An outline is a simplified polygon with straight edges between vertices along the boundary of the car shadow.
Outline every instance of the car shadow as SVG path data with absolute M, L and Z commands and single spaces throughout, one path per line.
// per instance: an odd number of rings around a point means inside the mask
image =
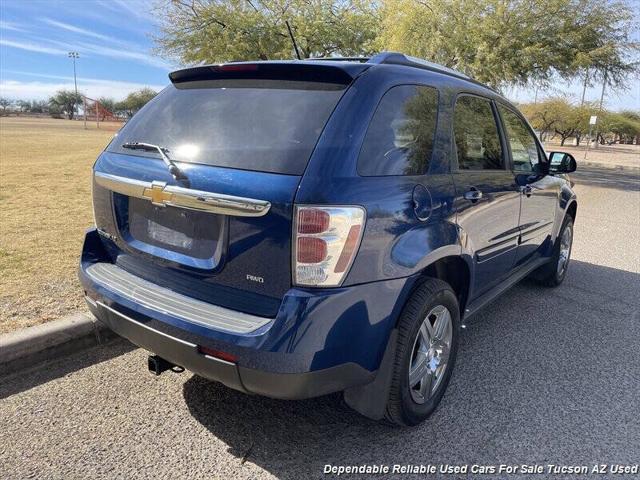
M 640 191 L 640 171 L 593 167 L 589 166 L 579 166 L 577 170 L 569 176 L 576 184 L 597 187 L 634 191 Z
M 640 389 L 640 378 L 630 373 L 640 371 L 640 355 L 637 346 L 640 341 L 640 274 L 572 260 L 566 282 L 558 289 L 547 289 L 526 279 L 476 315 L 462 332 L 456 369 L 443 402 L 430 419 L 418 427 L 404 429 L 372 421 L 350 410 L 338 394 L 302 401 L 284 401 L 243 394 L 195 376 L 184 382 L 183 395 L 191 415 L 210 432 L 228 445 L 228 450 L 241 463 L 252 462 L 279 478 L 320 477 L 325 465 L 406 464 L 495 462 L 511 457 L 528 463 L 559 461 L 632 461 L 640 450 L 628 444 L 627 422 L 634 420 L 635 393 Z M 602 450 L 604 445 L 621 447 Z
M 0 377 L 0 399 L 16 394 L 90 366 L 107 361 L 138 348 L 123 338 L 115 338 L 104 343 L 97 347 L 88 348 L 64 357 L 49 361 L 44 361 L 26 369 Z

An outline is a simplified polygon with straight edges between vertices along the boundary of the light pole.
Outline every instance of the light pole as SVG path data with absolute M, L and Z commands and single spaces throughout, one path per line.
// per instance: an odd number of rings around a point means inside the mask
M 79 58 L 79 53 L 74 51 L 75 52 L 70 52 L 68 53 L 68 57 L 73 59 L 74 80 L 75 92 L 75 99 L 77 102 L 78 91 L 77 87 L 76 68 L 76 59 Z M 75 109 L 75 101 L 74 103 L 74 111 Z

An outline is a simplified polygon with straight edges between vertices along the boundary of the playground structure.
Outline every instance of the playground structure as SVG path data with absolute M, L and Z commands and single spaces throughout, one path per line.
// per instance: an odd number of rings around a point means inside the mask
M 83 95 L 83 114 L 84 128 L 87 129 L 87 121 L 95 121 L 97 128 L 100 128 L 100 122 L 110 121 L 111 122 L 121 122 L 124 120 L 109 110 L 97 100 Z

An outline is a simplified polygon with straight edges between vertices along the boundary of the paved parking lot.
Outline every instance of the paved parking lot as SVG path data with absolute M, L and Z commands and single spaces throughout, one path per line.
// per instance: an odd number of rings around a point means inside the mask
M 564 286 L 550 291 L 526 280 L 475 317 L 464 333 L 454 376 L 441 406 L 427 423 L 412 429 L 398 429 L 370 421 L 349 410 L 338 395 L 294 403 L 244 395 L 185 373 L 153 377 L 145 372 L 146 354 L 122 342 L 69 357 L 15 377 L 0 379 L 0 478 L 244 478 L 269 477 L 300 478 L 321 476 L 324 464 L 531 464 L 560 464 L 639 463 L 640 455 L 640 178 L 614 170 L 584 169 L 574 176 L 580 198 L 572 263 Z

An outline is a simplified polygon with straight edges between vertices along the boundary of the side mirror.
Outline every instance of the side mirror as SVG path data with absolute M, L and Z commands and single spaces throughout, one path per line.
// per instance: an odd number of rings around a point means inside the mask
M 575 158 L 571 154 L 563 152 L 551 152 L 549 156 L 550 164 L 549 171 L 552 173 L 570 173 L 576 171 L 577 165 Z

